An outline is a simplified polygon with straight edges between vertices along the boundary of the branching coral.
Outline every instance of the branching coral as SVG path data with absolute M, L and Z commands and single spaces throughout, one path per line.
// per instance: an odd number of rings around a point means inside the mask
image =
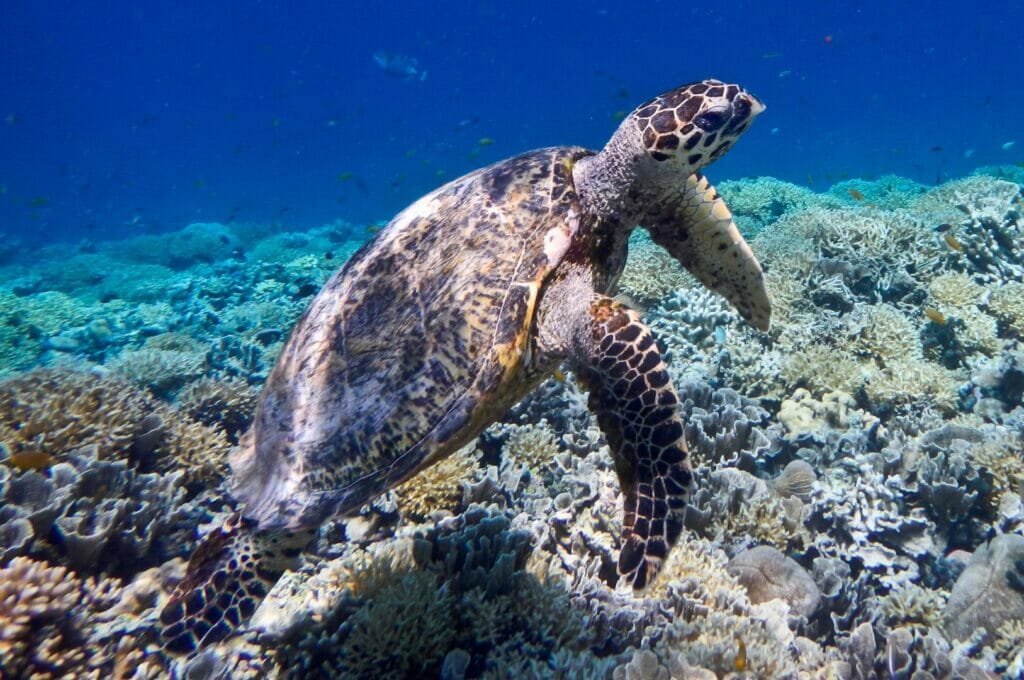
M 459 450 L 443 460 L 419 472 L 413 477 L 394 489 L 398 502 L 399 509 L 405 514 L 422 519 L 427 518 L 437 512 L 458 510 L 463 497 L 463 482 L 472 482 L 480 471 L 477 453 L 471 445 Z
M 187 383 L 200 377 L 205 370 L 205 358 L 201 353 L 172 350 L 141 349 L 124 351 L 106 363 L 108 368 L 114 373 L 151 390 L 157 395 L 164 396 L 172 393 Z
M 251 423 L 258 396 L 258 392 L 245 381 L 238 378 L 219 379 L 204 377 L 186 386 L 178 396 L 178 407 L 192 419 L 208 426 L 218 427 L 224 431 L 232 443 L 237 443 L 238 437 Z
M 0 383 L 0 439 L 12 454 L 48 455 L 57 458 L 63 453 L 83 446 L 96 445 L 99 457 L 107 459 L 127 457 L 142 435 L 149 429 L 143 420 L 156 408 L 153 399 L 120 379 L 58 369 L 37 369 Z
M 630 238 L 629 251 L 626 267 L 619 281 L 619 290 L 636 302 L 644 305 L 656 303 L 678 289 L 692 285 L 693 279 L 670 254 L 652 241 L 645 231 L 637 229 Z

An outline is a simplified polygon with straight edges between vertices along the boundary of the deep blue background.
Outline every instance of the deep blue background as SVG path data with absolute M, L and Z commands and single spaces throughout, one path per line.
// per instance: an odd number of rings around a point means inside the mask
M 0 231 L 45 241 L 173 229 L 197 220 L 282 222 L 282 228 L 301 228 L 344 218 L 361 224 L 387 218 L 426 190 L 482 164 L 531 148 L 562 143 L 599 147 L 618 124 L 612 115 L 679 83 L 711 76 L 741 83 L 767 103 L 768 111 L 735 150 L 708 173 L 715 180 L 767 174 L 821 188 L 841 178 L 896 173 L 925 182 L 965 173 L 978 165 L 1024 161 L 1024 36 L 1024 2 L 647 2 L 640 11 L 625 3 L 477 2 L 29 2 L 6 0 L 0 6 Z M 371 58 L 378 49 L 414 56 L 429 74 L 425 82 L 406 82 L 384 73 Z

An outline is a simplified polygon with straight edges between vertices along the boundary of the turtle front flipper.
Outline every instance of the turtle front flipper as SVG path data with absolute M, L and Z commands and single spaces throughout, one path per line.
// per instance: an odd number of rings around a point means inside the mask
M 663 198 L 643 219 L 643 225 L 649 232 L 653 241 L 663 247 L 705 286 L 722 295 L 736 308 L 744 319 L 760 330 L 768 330 L 771 310 L 764 282 L 763 272 L 755 256 L 735 225 L 730 211 L 717 192 L 701 174 L 695 173 L 687 178 L 680 191 Z
M 684 513 L 693 482 L 679 409 L 679 400 L 652 334 L 636 312 L 604 296 L 595 296 L 589 308 L 590 329 L 589 338 L 576 362 L 578 371 L 590 389 L 589 405 L 606 437 L 613 456 L 624 500 L 623 536 L 618 568 L 620 577 L 638 591 L 652 581 L 682 529 Z
M 185 578 L 178 585 L 160 614 L 161 638 L 164 648 L 173 653 L 189 654 L 227 638 L 250 618 L 284 570 L 292 566 L 304 547 L 315 537 L 315 531 L 287 532 L 255 529 L 255 523 L 236 514 L 221 527 L 212 531 L 194 552 L 189 562 Z

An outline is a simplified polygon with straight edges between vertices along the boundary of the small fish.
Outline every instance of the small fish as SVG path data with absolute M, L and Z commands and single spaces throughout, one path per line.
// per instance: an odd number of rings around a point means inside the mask
M 770 130 L 770 134 L 774 135 L 779 133 L 780 132 L 780 128 L 778 127 L 774 127 Z
M 354 173 L 348 171 L 339 172 L 336 176 L 337 181 L 351 181 L 354 177 Z
M 230 240 L 228 236 L 224 234 L 220 234 L 219 237 L 220 242 L 224 244 L 230 244 Z
M 494 144 L 494 140 L 489 137 L 482 137 L 478 140 L 477 144 L 482 147 L 490 146 Z
M 963 159 L 967 159 L 974 155 L 975 151 L 976 150 L 972 148 L 970 149 L 966 149 L 963 153 Z
M 44 207 L 49 204 L 49 199 L 44 196 L 36 196 L 28 201 L 28 206 L 34 208 L 39 208 Z
M 942 326 L 946 325 L 947 321 L 946 317 L 942 312 L 935 308 L 925 308 L 924 313 L 925 317 L 931 322 L 937 325 Z
M 808 185 L 812 185 L 814 182 L 814 178 L 809 172 L 806 177 Z
M 778 78 L 782 79 L 787 77 L 791 75 L 792 71 L 788 69 L 784 70 L 783 70 L 778 73 Z
M 435 176 L 440 177 L 442 177 L 446 175 L 446 171 L 442 169 L 439 169 L 435 171 Z
M 556 368 L 553 373 L 552 376 L 557 382 L 561 383 L 565 382 L 566 378 L 565 374 L 560 368 Z
M 197 190 L 202 189 L 204 185 L 203 181 L 200 179 L 195 179 L 193 182 L 193 188 Z
M 40 470 L 47 469 L 56 463 L 56 459 L 51 454 L 41 451 L 29 451 L 11 454 L 4 462 L 9 466 L 21 470 Z
M 417 149 L 409 149 L 404 154 L 406 158 L 411 158 L 415 157 L 417 153 Z
M 778 58 L 783 56 L 783 53 L 779 52 L 766 52 L 761 55 L 761 59 L 773 59 Z
M 945 233 L 943 236 L 945 242 L 949 248 L 957 252 L 963 252 L 964 248 L 960 241 L 951 233 Z
M 737 653 L 734 662 L 734 670 L 741 673 L 747 670 L 748 662 L 746 649 L 746 645 L 742 639 L 737 637 L 736 639 L 737 645 Z
M 1011 149 L 1015 146 L 1015 140 L 1014 140 L 1003 143 L 1000 148 L 1005 151 L 1007 151 Z
M 371 224 L 366 227 L 366 231 L 371 234 L 376 234 L 383 230 L 383 226 L 378 224 Z
M 426 80 L 428 73 L 420 67 L 417 59 L 406 55 L 378 51 L 372 55 L 374 62 L 387 74 L 407 82 L 417 81 L 422 82 Z
M 0 185 L 0 195 L 6 195 L 8 191 L 8 189 L 7 185 Z
M 624 87 L 620 87 L 617 92 L 616 96 L 621 99 L 630 99 L 630 93 L 628 89 Z
M 479 123 L 479 117 L 473 117 L 466 119 L 460 120 L 455 127 L 456 130 L 462 130 Z
M 854 188 L 851 188 L 846 191 L 854 200 L 859 201 L 864 201 L 865 197 L 860 191 Z
M 329 261 L 333 260 L 334 256 L 333 252 L 331 251 L 326 251 L 324 254 L 324 258 Z
M 9 113 L 5 118 L 5 122 L 9 125 L 13 125 L 19 123 L 21 120 L 17 114 L 13 113 Z
M 280 128 L 281 122 L 280 118 L 274 118 L 271 123 L 272 127 L 276 128 Z
M 939 145 L 935 145 L 930 148 L 931 153 L 932 152 L 938 153 L 944 151 L 943 147 Z
M 626 117 L 627 113 L 623 110 L 618 110 L 611 114 L 611 119 L 614 121 L 621 121 Z
M 935 228 L 937 232 L 942 233 L 946 232 L 953 228 L 949 223 L 944 223 L 939 225 Z

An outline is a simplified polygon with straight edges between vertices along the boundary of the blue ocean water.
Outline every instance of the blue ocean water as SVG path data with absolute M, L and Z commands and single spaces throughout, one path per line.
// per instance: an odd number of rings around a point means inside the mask
M 651 96 L 682 83 L 711 76 L 742 84 L 768 104 L 768 111 L 732 154 L 708 171 L 715 181 L 765 174 L 823 189 L 839 179 L 895 173 L 928 184 L 989 164 L 1015 164 L 1024 160 L 1022 67 L 1024 63 L 1024 2 L 983 2 L 707 3 L 517 2 L 364 3 L 274 2 L 32 2 L 9 0 L 0 7 L 0 231 L 32 244 L 174 230 L 194 221 L 279 222 L 298 229 L 342 218 L 362 225 L 386 219 L 425 191 L 478 166 L 538 146 L 572 144 L 600 147 L 618 124 L 615 118 Z M 387 72 L 373 57 L 379 51 L 416 61 L 411 78 Z

